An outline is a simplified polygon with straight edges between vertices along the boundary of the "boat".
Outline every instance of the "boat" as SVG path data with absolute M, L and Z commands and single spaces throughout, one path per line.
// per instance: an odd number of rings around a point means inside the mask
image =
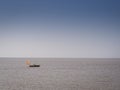
M 30 60 L 27 60 L 26 62 L 26 66 L 27 65 L 30 67 L 40 67 L 40 65 L 36 64 L 31 64 Z
M 29 65 L 29 67 L 40 67 L 40 65 L 32 64 L 34 65 Z

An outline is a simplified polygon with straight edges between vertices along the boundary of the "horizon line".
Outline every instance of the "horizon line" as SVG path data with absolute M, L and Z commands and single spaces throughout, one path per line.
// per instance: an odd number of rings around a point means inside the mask
M 44 59 L 50 58 L 54 58 L 52 59 L 56 58 L 65 59 L 63 58 L 68 59 L 73 59 L 71 58 L 76 59 L 120 59 L 120 58 L 116 58 L 106 57 L 105 58 L 101 57 L 0 57 L 1 58 L 44 58 L 42 59 L 46 58 Z

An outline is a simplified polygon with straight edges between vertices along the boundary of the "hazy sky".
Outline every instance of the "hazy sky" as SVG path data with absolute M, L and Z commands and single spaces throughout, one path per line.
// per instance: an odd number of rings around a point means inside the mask
M 0 0 L 0 57 L 63 57 L 90 58 L 88 57 L 97 58 L 120 58 L 120 0 Z

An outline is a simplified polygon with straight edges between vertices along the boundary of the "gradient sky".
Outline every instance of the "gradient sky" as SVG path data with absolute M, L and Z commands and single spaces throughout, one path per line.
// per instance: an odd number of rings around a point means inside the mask
M 0 57 L 57 57 L 88 58 L 120 58 L 120 0 L 0 0 Z

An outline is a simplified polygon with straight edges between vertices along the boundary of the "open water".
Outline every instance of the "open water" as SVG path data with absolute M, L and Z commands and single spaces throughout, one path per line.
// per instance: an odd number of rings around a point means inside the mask
M 0 58 L 0 90 L 120 90 L 120 59 L 78 59 L 70 58 L 72 59 L 58 58 L 34 58 L 28 59 L 34 64 L 39 64 L 42 66 L 40 67 L 36 67 L 32 68 L 25 65 L 25 60 L 26 62 L 27 58 Z

